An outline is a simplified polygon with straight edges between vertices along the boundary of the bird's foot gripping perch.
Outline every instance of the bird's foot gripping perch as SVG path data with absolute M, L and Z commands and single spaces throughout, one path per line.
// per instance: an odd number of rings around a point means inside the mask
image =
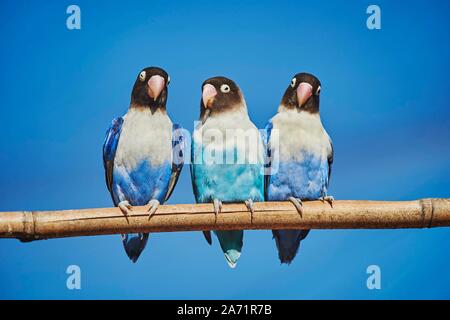
M 333 204 L 334 200 L 335 200 L 333 196 L 325 196 L 318 199 L 320 200 L 324 203 L 325 201 L 329 203 L 332 208 L 333 208 Z
M 149 215 L 149 219 L 155 214 L 160 204 L 159 200 L 153 199 L 149 201 L 147 205 L 149 206 L 148 211 Z
M 303 204 L 301 200 L 301 199 L 293 197 L 289 197 L 288 199 L 296 208 L 301 217 L 303 217 Z
M 215 217 L 215 224 L 217 221 L 217 217 L 220 212 L 221 212 L 222 208 L 222 203 L 220 200 L 216 199 L 213 200 L 213 205 Z M 203 231 L 204 236 L 209 245 L 213 244 L 212 243 L 211 232 L 209 231 Z
M 251 221 L 252 223 L 253 221 L 254 208 L 253 205 L 254 204 L 253 200 L 249 199 L 245 201 L 245 204 L 250 213 Z
M 121 210 L 125 217 L 129 215 L 132 210 L 133 207 L 132 206 L 128 201 L 120 201 L 118 205 L 119 209 Z
M 220 212 L 221 212 L 222 208 L 222 202 L 220 200 L 216 199 L 215 200 L 214 198 L 213 203 L 215 218 L 215 222 L 217 222 L 217 217 Z

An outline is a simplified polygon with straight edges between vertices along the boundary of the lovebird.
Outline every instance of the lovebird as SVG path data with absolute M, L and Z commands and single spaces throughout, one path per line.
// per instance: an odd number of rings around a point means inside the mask
M 174 189 L 183 166 L 183 157 L 185 136 L 181 127 L 177 124 L 173 124 L 166 111 L 166 105 L 170 78 L 166 71 L 157 67 L 149 67 L 142 70 L 135 81 L 131 95 L 131 101 L 126 114 L 113 120 L 106 136 L 103 147 L 103 160 L 107 187 L 111 195 L 114 205 L 119 207 L 124 215 L 128 215 L 134 206 L 148 206 L 149 218 L 154 214 L 160 204 L 168 200 Z M 146 245 L 149 235 L 148 233 L 122 234 L 122 240 L 126 253 L 132 262 L 136 262 Z
M 333 198 L 327 194 L 333 160 L 333 144 L 322 124 L 319 111 L 321 84 L 318 78 L 311 74 L 305 73 L 299 73 L 293 77 L 283 96 L 276 115 L 267 124 L 265 130 L 267 165 L 265 188 L 265 200 L 270 201 L 292 201 L 300 215 L 302 214 L 302 200 L 317 200 L 328 201 L 332 206 Z M 272 230 L 281 263 L 290 264 L 296 256 L 300 243 L 308 234 L 310 230 Z
M 257 201 L 264 201 L 264 145 L 259 131 L 249 118 L 244 97 L 239 87 L 231 80 L 224 77 L 214 77 L 205 81 L 202 85 L 202 96 L 200 104 L 200 120 L 194 130 L 191 147 L 191 174 L 195 198 L 197 203 L 213 203 L 216 219 L 222 208 L 222 203 L 233 202 L 244 202 L 252 217 L 254 212 L 253 203 Z M 241 254 L 243 243 L 243 231 L 214 231 L 219 241 L 229 267 L 234 268 Z M 209 244 L 213 243 L 210 232 L 206 231 L 204 235 Z

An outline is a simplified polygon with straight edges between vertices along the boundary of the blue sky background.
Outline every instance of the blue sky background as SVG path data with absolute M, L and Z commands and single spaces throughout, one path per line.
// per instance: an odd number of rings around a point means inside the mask
M 450 197 L 450 118 L 449 92 L 450 40 L 450 1 L 199 1 L 194 4 L 179 1 L 75 1 L 81 7 L 82 30 L 70 32 L 65 26 L 67 1 L 31 1 L 1 1 L 0 6 L 0 100 L 2 119 L 0 142 L 0 211 L 86 208 L 111 206 L 111 200 L 104 183 L 101 150 L 105 132 L 111 119 L 126 112 L 134 80 L 141 68 L 151 65 L 163 66 L 171 76 L 168 111 L 173 120 L 191 130 L 198 115 L 201 82 L 210 76 L 223 75 L 233 78 L 244 92 L 252 119 L 260 128 L 274 114 L 283 93 L 295 72 L 310 71 L 322 80 L 321 110 L 323 121 L 335 144 L 335 163 L 330 192 L 338 199 L 367 199 L 404 200 L 428 197 Z M 329 231 L 312 231 L 291 267 L 280 265 L 270 231 L 246 232 L 244 250 L 236 270 L 229 269 L 215 239 L 213 247 L 208 246 L 199 232 L 153 234 L 137 264 L 132 264 L 125 255 L 119 236 L 86 237 L 42 241 L 24 244 L 16 240 L 0 240 L 0 298 L 271 298 L 303 299 L 316 298 L 439 298 L 450 298 L 450 229 L 431 230 Z M 169 203 L 193 203 L 193 199 L 187 166 Z M 377 3 L 382 9 L 382 31 L 371 31 L 366 28 L 366 6 Z M 66 267 L 72 264 L 80 265 L 82 274 L 82 291 L 66 290 Z M 369 291 L 366 287 L 366 267 L 372 264 L 380 265 L 382 272 L 382 290 Z

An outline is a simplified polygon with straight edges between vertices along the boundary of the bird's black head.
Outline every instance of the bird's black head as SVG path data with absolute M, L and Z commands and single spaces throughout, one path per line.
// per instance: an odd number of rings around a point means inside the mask
M 149 107 L 154 111 L 159 108 L 165 109 L 168 95 L 168 87 L 170 80 L 170 78 L 166 71 L 157 67 L 149 67 L 142 70 L 138 75 L 133 88 L 131 96 L 131 106 L 138 107 Z
M 244 107 L 244 99 L 240 89 L 233 80 L 223 77 L 213 77 L 204 81 L 202 85 L 202 98 L 200 104 L 200 117 L 204 123 L 210 114 L 217 114 L 239 108 Z
M 318 78 L 311 74 L 307 73 L 299 73 L 293 77 L 290 84 L 286 90 L 282 99 L 281 105 L 289 109 L 293 109 L 298 108 L 298 110 L 304 110 L 311 113 L 317 113 L 319 110 L 320 94 L 321 88 L 321 84 Z

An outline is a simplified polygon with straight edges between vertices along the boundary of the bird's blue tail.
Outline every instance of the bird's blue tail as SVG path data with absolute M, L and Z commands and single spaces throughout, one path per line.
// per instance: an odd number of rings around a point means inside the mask
M 135 263 L 138 259 L 141 253 L 144 249 L 146 245 L 149 235 L 148 233 L 135 233 L 131 234 L 126 234 L 122 235 L 123 239 L 123 243 L 126 253 L 132 262 Z
M 301 240 L 305 239 L 308 234 L 310 230 L 272 230 L 273 236 L 275 240 L 278 251 L 279 257 L 281 263 L 290 264 L 295 257 L 298 251 L 300 244 Z
M 226 260 L 228 264 L 231 268 L 235 268 L 235 267 L 240 256 L 243 245 L 243 230 L 239 231 L 215 231 L 216 236 L 219 240 L 221 247 L 225 255 Z

